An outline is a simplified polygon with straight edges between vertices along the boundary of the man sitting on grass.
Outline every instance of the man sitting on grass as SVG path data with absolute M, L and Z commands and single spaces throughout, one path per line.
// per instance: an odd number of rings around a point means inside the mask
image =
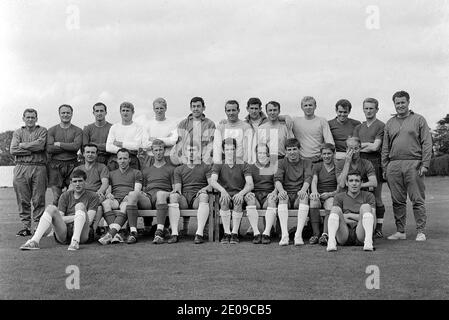
M 79 249 L 79 244 L 93 241 L 93 231 L 90 227 L 90 221 L 89 217 L 94 217 L 96 213 L 99 202 L 98 195 L 94 192 L 85 189 L 85 185 L 87 177 L 85 172 L 76 168 L 72 173 L 71 182 L 73 189 L 67 191 L 62 194 L 58 201 L 58 207 L 51 205 L 47 207 L 41 217 L 33 237 L 20 247 L 21 250 L 34 250 L 39 249 L 39 243 L 42 237 L 48 234 L 53 226 L 55 241 L 61 244 L 70 244 L 67 250 L 74 251 Z
M 327 247 L 327 251 L 337 251 L 337 243 L 341 245 L 364 245 L 364 251 L 373 251 L 373 233 L 376 219 L 375 212 L 375 208 L 376 202 L 375 197 L 371 192 L 361 191 L 362 180 L 360 172 L 349 172 L 346 178 L 346 185 L 348 190 L 337 194 L 334 199 L 334 203 L 328 218 L 328 224 L 329 238 Z

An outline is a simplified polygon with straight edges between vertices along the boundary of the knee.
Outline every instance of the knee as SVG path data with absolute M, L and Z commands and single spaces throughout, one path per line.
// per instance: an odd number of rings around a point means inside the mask
M 54 205 L 50 205 L 44 210 L 51 215 L 58 214 L 59 214 L 59 212 L 58 208 Z
M 129 204 L 133 204 L 137 203 L 138 198 L 139 194 L 139 192 L 137 191 L 133 191 L 129 192 L 127 199 Z
M 86 208 L 84 204 L 82 203 L 77 203 L 75 206 L 75 212 L 77 211 L 81 211 L 85 212 L 86 210 Z
M 331 210 L 333 205 L 333 202 L 334 198 L 329 198 L 323 203 L 325 204 L 323 206 L 325 210 Z
M 339 215 L 343 214 L 342 210 L 341 208 L 337 206 L 333 206 L 331 209 L 331 212 L 329 213 L 333 213 Z
M 112 210 L 112 201 L 109 199 L 107 199 L 103 201 L 102 204 L 104 211 L 107 212 Z
M 251 206 L 255 206 L 256 205 L 256 201 L 255 196 L 253 193 L 249 193 L 245 195 L 244 199 L 247 205 Z
M 368 204 L 362 204 L 360 208 L 360 212 L 361 214 L 368 213 L 366 212 L 372 213 L 372 207 Z
M 321 208 L 321 201 L 319 200 L 310 200 L 310 208 Z
M 207 194 L 201 193 L 199 196 L 199 202 L 204 203 L 208 203 L 209 201 L 209 195 Z
M 160 191 L 158 191 L 156 195 L 157 203 L 167 203 L 167 199 L 166 192 Z
M 169 201 L 171 204 L 178 203 L 179 203 L 179 201 L 180 195 L 177 193 L 171 193 L 169 197 Z

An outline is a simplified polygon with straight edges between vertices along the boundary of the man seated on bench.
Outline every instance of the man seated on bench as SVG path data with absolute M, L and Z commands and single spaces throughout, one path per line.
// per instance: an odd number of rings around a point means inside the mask
M 298 139 L 292 138 L 286 141 L 286 157 L 280 160 L 277 172 L 274 176 L 275 184 L 278 194 L 279 203 L 278 208 L 278 213 L 282 234 L 279 246 L 286 246 L 289 244 L 288 225 L 288 208 L 298 209 L 298 216 L 297 227 L 294 239 L 294 246 L 304 245 L 302 233 L 309 211 L 309 200 L 307 192 L 312 179 L 312 161 L 300 158 L 300 145 Z
M 122 243 L 123 239 L 118 232 L 119 232 L 127 220 L 127 205 L 129 201 L 129 195 L 133 192 L 139 192 L 142 188 L 142 173 L 138 170 L 130 167 L 130 154 L 128 150 L 124 148 L 120 148 L 117 153 L 117 160 L 119 168 L 111 172 L 110 171 L 109 180 L 111 187 L 111 193 L 106 195 L 106 199 L 102 202 L 104 213 L 104 218 L 109 227 L 109 231 L 104 236 L 98 240 L 103 245 L 114 243 Z M 112 210 L 120 210 L 116 213 Z
M 173 240 L 171 243 L 177 242 L 177 234 L 173 233 L 173 230 L 178 230 L 178 226 L 180 215 L 180 209 L 197 209 L 197 229 L 194 241 L 195 244 L 200 244 L 204 242 L 203 237 L 204 228 L 209 217 L 209 197 L 207 192 L 213 190 L 210 186 L 210 174 L 211 166 L 201 161 L 201 151 L 198 144 L 185 144 L 185 154 L 188 162 L 177 167 L 174 171 L 174 188 L 173 192 L 170 196 L 169 213 L 169 217 Z
M 272 163 L 270 160 L 270 152 L 267 144 L 256 144 L 256 163 L 251 165 L 250 168 L 254 185 L 253 191 L 246 194 L 245 199 L 247 204 L 246 209 L 248 218 L 252 229 L 254 233 L 253 244 L 268 244 L 271 242 L 270 237 L 271 230 L 276 218 L 276 213 L 277 191 L 274 184 L 274 172 L 276 171 L 276 167 L 273 168 Z M 261 235 L 258 228 L 259 215 L 256 209 L 266 209 L 265 218 L 265 229 Z M 276 165 L 277 163 L 277 154 L 276 157 Z
M 347 173 L 346 181 L 347 191 L 339 193 L 335 196 L 333 206 L 329 215 L 328 221 L 329 241 L 328 239 L 327 251 L 337 251 L 337 243 L 340 245 L 364 245 L 363 251 L 373 251 L 373 234 L 376 220 L 375 209 L 376 202 L 375 197 L 371 192 L 365 191 L 361 191 L 362 180 L 360 172 L 355 171 Z
M 61 244 L 70 244 L 67 250 L 74 251 L 79 249 L 79 244 L 93 241 L 93 231 L 90 227 L 88 216 L 94 216 L 100 201 L 96 193 L 85 189 L 86 179 L 87 177 L 85 172 L 76 168 L 71 175 L 71 182 L 74 188 L 63 193 L 59 199 L 58 206 L 50 205 L 46 208 L 40 219 L 40 221 L 32 238 L 19 248 L 22 250 L 34 250 L 39 249 L 39 243 L 42 237 L 48 234 L 53 226 L 55 241 Z
M 222 148 L 224 155 L 224 163 L 213 163 L 210 185 L 220 192 L 220 216 L 222 220 L 224 231 L 224 235 L 220 243 L 237 244 L 239 241 L 238 236 L 240 224 L 243 214 L 244 196 L 253 189 L 253 182 L 249 165 L 245 162 L 241 163 L 236 163 L 236 155 L 237 143 L 235 138 L 227 138 L 222 141 Z M 230 228 L 231 222 L 232 215 L 232 233 Z M 231 215 L 230 211 L 231 207 L 233 210 Z
M 325 143 L 320 147 L 321 159 L 324 161 L 315 163 L 312 168 L 313 175 L 311 187 L 310 202 L 310 215 L 313 234 L 309 241 L 310 244 L 315 244 L 319 242 L 322 245 L 327 245 L 328 236 L 327 223 L 328 216 L 333 204 L 334 197 L 337 193 L 337 179 L 336 179 L 334 158 L 335 152 L 335 146 L 329 143 Z M 323 227 L 323 233 L 319 238 L 321 221 L 320 212 L 321 208 L 325 209 L 326 215 Z

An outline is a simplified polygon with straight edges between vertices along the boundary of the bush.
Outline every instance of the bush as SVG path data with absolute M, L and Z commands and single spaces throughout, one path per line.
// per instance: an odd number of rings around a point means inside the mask
M 445 176 L 449 175 L 449 154 L 447 154 L 442 156 L 436 157 L 431 159 L 430 164 L 429 171 L 428 171 L 427 175 L 431 176 L 442 175 L 440 176 Z

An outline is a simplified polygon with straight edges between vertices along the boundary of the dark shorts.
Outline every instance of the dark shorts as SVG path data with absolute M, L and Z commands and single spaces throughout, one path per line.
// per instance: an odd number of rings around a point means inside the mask
M 62 188 L 69 186 L 71 181 L 71 175 L 74 169 L 78 166 L 78 162 L 76 160 L 72 161 L 67 161 L 51 160 L 48 164 L 48 184 L 50 187 L 54 186 Z
M 189 209 L 193 209 L 193 205 L 194 201 L 198 198 L 197 196 L 197 192 L 185 192 L 181 195 L 184 196 L 187 202 L 188 208 Z
M 232 200 L 231 200 L 229 204 L 229 208 L 230 210 L 234 209 L 234 204 Z M 234 192 L 228 192 L 231 198 L 236 194 L 239 192 L 236 191 Z M 247 202 L 243 201 L 242 208 L 245 209 L 246 207 L 246 203 Z
M 71 243 L 71 239 L 73 235 L 74 223 L 70 223 L 66 225 L 67 227 L 67 231 L 66 238 L 64 242 L 61 241 L 57 238 L 56 233 L 53 234 L 56 242 L 60 244 L 67 245 L 68 245 Z M 91 225 L 89 228 L 89 235 L 88 239 L 86 243 L 90 243 L 94 241 L 94 236 L 95 234 L 93 229 Z
M 353 227 L 349 225 L 348 224 L 348 229 L 349 233 L 347 241 L 343 244 L 341 245 L 348 246 L 361 246 L 365 244 L 357 239 L 356 231 L 357 225 L 356 223 Z
M 261 191 L 257 191 L 259 192 L 254 192 L 255 196 L 261 207 L 263 206 L 268 197 L 268 195 L 272 192 Z
M 383 178 L 383 170 L 381 164 L 381 158 L 368 157 L 362 153 L 360 153 L 361 157 L 362 158 L 370 161 L 374 168 L 377 181 L 380 183 L 386 182 Z
M 297 193 L 296 192 L 294 193 L 288 193 L 288 208 L 290 209 L 294 209 L 294 204 L 296 201 L 298 197 Z
M 169 191 L 157 189 L 153 189 L 148 192 L 145 193 L 146 195 L 149 199 L 151 201 L 151 205 L 153 209 L 156 209 L 157 193 L 157 192 L 162 191 L 167 192 L 171 192 Z

